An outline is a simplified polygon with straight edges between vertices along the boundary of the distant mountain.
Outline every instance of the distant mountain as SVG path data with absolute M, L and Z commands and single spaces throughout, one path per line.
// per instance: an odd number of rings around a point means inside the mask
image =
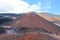
M 19 17 L 20 17 L 26 13 L 15 14 L 13 13 L 0 13 L 0 25 L 13 20 Z
M 16 14 L 12 13 L 0 13 L 0 16 L 7 16 L 5 17 L 9 16 L 12 17 L 16 17 L 26 14 L 24 13 Z

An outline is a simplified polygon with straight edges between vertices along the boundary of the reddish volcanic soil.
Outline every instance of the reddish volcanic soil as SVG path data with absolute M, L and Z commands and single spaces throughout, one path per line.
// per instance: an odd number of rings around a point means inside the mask
M 40 34 L 29 34 L 17 35 L 9 35 L 11 34 L 0 35 L 0 40 L 60 40 L 60 39 L 57 38 L 43 33 L 38 33 Z
M 24 35 L 22 38 L 18 38 L 18 40 L 59 40 L 59 39 L 52 37 L 48 35 L 42 34 L 28 34 Z

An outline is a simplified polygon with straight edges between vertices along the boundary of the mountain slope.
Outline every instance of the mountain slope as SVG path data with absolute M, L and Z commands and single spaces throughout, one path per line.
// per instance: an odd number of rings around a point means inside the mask
M 41 29 L 41 28 L 47 31 L 48 32 L 55 34 L 60 34 L 60 29 L 58 29 L 58 27 L 50 22 L 39 16 L 38 15 L 31 12 L 29 13 L 28 13 L 23 16 L 22 17 L 12 21 L 7 23 L 1 26 L 4 27 L 11 28 L 16 27 L 18 29 L 25 27 L 35 29 Z
M 59 18 L 60 15 L 56 15 L 48 13 L 42 12 L 38 14 L 38 15 L 42 17 L 48 21 L 49 21 L 58 26 L 60 26 L 60 16 Z

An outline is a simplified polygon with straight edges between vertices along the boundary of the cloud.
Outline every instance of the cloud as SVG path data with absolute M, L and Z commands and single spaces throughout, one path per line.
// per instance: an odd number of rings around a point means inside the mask
M 41 1 L 35 4 L 33 4 L 31 5 L 26 2 L 22 0 L 0 0 L 0 13 L 23 13 L 31 11 L 35 11 L 38 12 L 43 11 L 47 11 L 45 9 L 47 8 L 48 9 L 50 9 L 50 5 L 49 7 L 50 4 L 48 4 L 44 7 L 46 8 L 44 9 L 45 8 L 41 7 L 43 5 Z M 44 10 L 42 10 L 43 8 Z
M 51 4 L 50 0 L 44 0 L 41 5 L 40 7 L 42 8 L 40 10 L 47 12 L 49 11 L 50 8 L 51 10 Z

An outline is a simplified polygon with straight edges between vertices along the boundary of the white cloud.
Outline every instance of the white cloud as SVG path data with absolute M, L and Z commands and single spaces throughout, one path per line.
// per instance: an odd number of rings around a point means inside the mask
M 24 1 L 20 0 L 0 0 L 0 12 L 3 13 L 22 13 L 32 11 L 40 12 L 41 10 L 42 3 L 40 2 L 39 2 L 35 4 L 31 5 Z M 48 9 L 51 7 L 48 5 L 47 8 Z M 43 9 L 43 8 L 42 7 L 42 9 Z M 44 9 L 44 11 L 45 11 L 45 10 Z

